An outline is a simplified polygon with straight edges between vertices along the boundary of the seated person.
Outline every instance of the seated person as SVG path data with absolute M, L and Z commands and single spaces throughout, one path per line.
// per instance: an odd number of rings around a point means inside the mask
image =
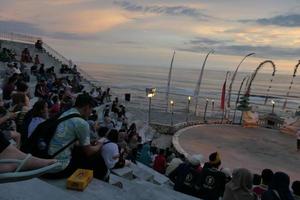
M 273 174 L 272 170 L 268 169 L 264 169 L 261 174 L 261 178 L 262 180 L 260 184 L 261 185 L 256 186 L 253 188 L 253 192 L 255 192 L 258 197 L 261 198 L 262 194 L 268 190 L 268 187 L 272 179 L 273 175 Z
M 32 56 L 31 58 L 30 53 L 28 49 L 29 48 L 26 48 L 22 51 L 21 56 L 21 62 L 28 63 L 32 62 Z
M 29 138 L 39 124 L 45 121 L 48 117 L 48 105 L 46 101 L 44 100 L 38 100 L 34 105 L 32 111 L 32 118 L 30 123 L 29 124 L 28 129 L 28 133 L 27 137 Z
M 290 190 L 290 179 L 288 175 L 286 173 L 282 172 L 276 172 L 273 176 L 273 177 L 270 184 L 269 185 L 268 191 L 264 192 L 262 195 L 262 196 L 261 200 L 294 200 L 293 195 Z
M 294 181 L 292 185 L 293 195 L 294 193 L 294 199 L 296 200 L 300 200 L 300 181 Z
M 167 164 L 166 162 L 165 151 L 162 149 L 160 149 L 159 154 L 155 157 L 153 167 L 153 169 L 162 174 L 165 174 Z
M 0 61 L 3 62 L 10 62 L 11 61 L 8 53 L 8 49 L 5 48 L 4 47 L 0 53 Z
M 8 80 L 8 82 L 4 84 L 2 88 L 3 92 L 3 100 L 9 100 L 11 99 L 11 95 L 15 88 L 17 80 L 17 77 L 13 75 L 14 76 L 11 76 Z
M 226 186 L 223 198 L 223 200 L 258 200 L 257 196 L 251 191 L 252 187 L 252 175 L 250 171 L 246 169 L 242 168 L 233 171 L 232 179 Z
M 188 158 L 188 161 L 181 164 L 174 170 L 169 174 L 169 178 L 174 182 L 174 190 L 190 195 L 198 197 L 198 192 L 195 187 L 196 182 L 197 178 L 200 174 L 198 170 L 199 166 L 201 163 L 198 156 L 194 155 L 192 155 L 192 156 Z
M 168 165 L 166 169 L 166 176 L 170 176 L 168 175 L 173 171 L 181 164 L 185 161 L 185 156 L 182 154 L 179 155 L 179 156 L 172 159 Z
M 33 65 L 30 70 L 32 75 L 36 75 L 38 72 L 38 66 L 37 65 Z
M 40 63 L 39 56 L 37 54 L 34 59 L 34 65 L 39 65 Z
M 144 143 L 140 152 L 140 154 L 137 159 L 137 160 L 143 164 L 148 166 L 150 167 L 152 163 L 152 156 L 150 150 L 150 145 L 149 143 L 145 143 L 145 145 Z
M 104 160 L 107 168 L 109 173 L 110 169 L 114 168 L 117 163 L 118 163 L 120 154 L 119 153 L 119 149 L 117 144 L 118 142 L 118 131 L 114 129 L 111 130 L 110 129 L 105 137 L 101 142 L 102 143 L 101 156 Z M 105 180 L 108 180 L 109 176 L 109 174 L 107 174 Z
M 35 48 L 39 50 L 43 50 L 43 46 L 42 48 L 43 43 L 42 40 L 37 40 L 37 42 L 35 44 Z
M 11 139 L 15 141 L 17 147 L 19 147 L 21 138 L 20 133 L 19 134 L 16 130 L 16 125 L 14 120 L 13 120 L 16 116 L 18 114 L 14 113 L 10 113 L 4 108 L 3 103 L 4 102 L 0 101 L 0 129 L 1 133 L 0 134 L 4 136 L 7 140 L 11 140 Z
M 58 114 L 59 112 L 60 114 L 61 107 L 58 95 L 54 95 L 51 99 L 52 100 L 52 104 L 49 110 L 49 116 L 52 117 Z
M 48 178 L 63 178 L 68 177 L 75 172 L 75 170 L 79 168 L 90 169 L 94 171 L 94 177 L 98 179 L 105 180 L 107 172 L 107 169 L 99 166 L 105 166 L 105 163 L 103 159 L 100 155 L 100 148 L 102 144 L 98 142 L 94 143 L 91 143 L 90 136 L 90 131 L 88 122 L 86 120 L 90 115 L 92 111 L 95 104 L 94 103 L 93 98 L 86 94 L 81 94 L 77 96 L 76 101 L 74 107 L 64 112 L 60 117 L 61 118 L 67 116 L 71 114 L 78 114 L 82 117 L 74 117 L 66 120 L 60 123 L 59 124 L 53 137 L 50 142 L 48 153 L 52 155 L 64 147 L 68 144 L 70 144 L 65 150 L 56 156 L 56 158 L 61 165 L 61 167 L 54 173 L 48 174 Z M 78 141 L 75 143 L 76 139 Z
M 224 192 L 226 180 L 226 177 L 224 173 L 218 170 L 221 164 L 221 161 L 220 156 L 218 152 L 213 152 L 209 157 L 209 163 L 206 163 L 203 168 L 201 173 L 197 178 L 196 186 L 195 187 L 197 191 L 198 197 L 202 199 L 217 200 L 221 197 L 222 197 Z
M 40 98 L 47 99 L 49 95 L 50 95 L 47 87 L 47 83 L 45 79 L 41 79 L 37 84 L 35 88 L 35 92 L 34 93 L 35 96 Z

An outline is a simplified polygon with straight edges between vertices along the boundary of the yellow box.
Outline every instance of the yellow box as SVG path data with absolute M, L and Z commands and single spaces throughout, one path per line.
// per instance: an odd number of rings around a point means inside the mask
M 66 187 L 69 189 L 73 189 L 83 191 L 91 181 L 93 177 L 93 172 L 92 170 L 82 169 L 77 169 L 67 180 Z

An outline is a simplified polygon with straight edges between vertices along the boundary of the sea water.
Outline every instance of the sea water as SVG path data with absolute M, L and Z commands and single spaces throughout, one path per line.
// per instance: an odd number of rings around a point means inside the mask
M 123 98 L 125 93 L 131 93 L 131 101 L 142 108 L 146 106 L 148 101 L 145 90 L 152 87 L 157 88 L 157 95 L 152 99 L 153 107 L 157 109 L 163 109 L 167 106 L 166 99 L 166 95 L 169 67 L 145 66 L 112 65 L 104 64 L 85 64 L 80 67 L 93 77 L 95 82 L 104 89 L 108 87 L 112 89 L 113 93 Z M 292 79 L 292 74 L 283 74 L 277 73 L 273 78 L 272 84 L 270 81 L 272 78 L 271 72 L 262 71 L 258 73 L 253 82 L 252 81 L 250 102 L 252 106 L 261 109 L 271 109 L 272 105 L 271 100 L 275 101 L 275 110 L 281 110 L 286 97 L 289 86 Z M 178 111 L 186 109 L 188 96 L 192 96 L 191 106 L 195 103 L 194 92 L 199 76 L 201 70 L 199 66 L 199 69 L 183 68 L 173 68 L 170 90 L 169 100 L 173 100 L 175 103 L 174 109 Z M 207 101 L 210 107 L 214 106 L 217 110 L 220 106 L 222 89 L 225 79 L 226 71 L 221 71 L 205 69 L 199 93 L 199 107 L 203 109 Z M 288 99 L 286 109 L 292 110 L 296 110 L 300 104 L 300 78 L 296 76 Z M 250 72 L 238 72 L 232 87 L 231 103 L 231 107 L 235 107 L 239 88 L 244 77 L 252 75 Z M 228 87 L 231 81 L 231 76 L 229 76 L 226 87 L 227 99 L 228 97 Z M 245 94 L 246 86 L 246 80 L 241 91 L 241 95 Z M 266 92 L 271 85 L 269 93 Z M 265 105 L 265 99 L 267 95 L 268 97 Z

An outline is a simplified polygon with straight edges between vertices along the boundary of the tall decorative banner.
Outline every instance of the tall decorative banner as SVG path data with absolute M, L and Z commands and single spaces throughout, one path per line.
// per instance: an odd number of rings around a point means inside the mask
M 228 108 L 230 108 L 232 88 L 233 84 L 237 74 L 238 70 L 240 66 L 246 58 L 255 54 L 256 53 L 249 53 L 251 54 L 247 54 L 246 57 L 245 55 L 238 65 L 232 76 L 232 78 L 229 86 L 228 93 L 228 99 L 227 104 Z
M 291 90 L 292 86 L 294 82 L 293 83 L 295 76 L 296 78 L 296 75 L 298 68 L 300 64 L 300 60 L 299 60 L 297 65 L 295 66 L 292 77 L 289 88 L 288 87 L 288 91 L 286 95 L 286 96 L 282 109 L 285 109 L 286 108 L 287 100 L 289 96 L 289 94 Z
M 271 81 L 270 79 L 270 84 L 267 90 L 266 96 L 265 99 L 265 103 L 267 102 L 269 95 L 268 97 L 269 93 L 269 92 L 272 86 L 271 86 L 273 79 L 274 75 L 275 77 L 276 68 L 275 63 L 274 65 L 273 61 L 269 60 L 266 60 L 259 64 L 259 65 L 253 73 L 251 77 L 245 93 L 245 95 L 249 95 L 250 93 L 252 83 L 256 76 L 258 72 L 266 63 L 270 63 L 272 67 L 273 71 Z
M 221 102 L 220 106 L 223 111 L 224 111 L 225 107 L 226 90 L 226 85 L 228 77 L 228 76 L 230 73 L 231 72 L 227 71 L 224 83 L 223 84 L 221 96 Z
M 166 96 L 166 112 L 168 112 L 169 102 L 169 98 L 170 86 L 172 73 L 173 63 L 175 55 L 175 51 L 174 50 L 173 54 L 169 70 L 168 79 L 167 87 Z
M 197 113 L 198 103 L 198 99 L 200 88 L 200 86 L 201 84 L 204 71 L 204 70 L 206 63 L 207 60 L 209 55 L 212 53 L 214 53 L 214 50 L 210 50 L 212 51 L 208 52 L 204 60 L 201 70 L 198 81 L 196 85 L 194 93 L 195 103 L 195 116 Z

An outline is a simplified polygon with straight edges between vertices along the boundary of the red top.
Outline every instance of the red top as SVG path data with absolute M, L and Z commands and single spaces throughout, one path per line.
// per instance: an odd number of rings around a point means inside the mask
M 164 155 L 157 155 L 155 158 L 154 162 L 153 169 L 163 174 L 165 173 L 166 165 L 166 159 Z
M 267 191 L 267 186 L 261 184 L 261 185 L 256 186 L 253 188 L 253 192 L 256 193 L 260 198 L 262 194 Z

